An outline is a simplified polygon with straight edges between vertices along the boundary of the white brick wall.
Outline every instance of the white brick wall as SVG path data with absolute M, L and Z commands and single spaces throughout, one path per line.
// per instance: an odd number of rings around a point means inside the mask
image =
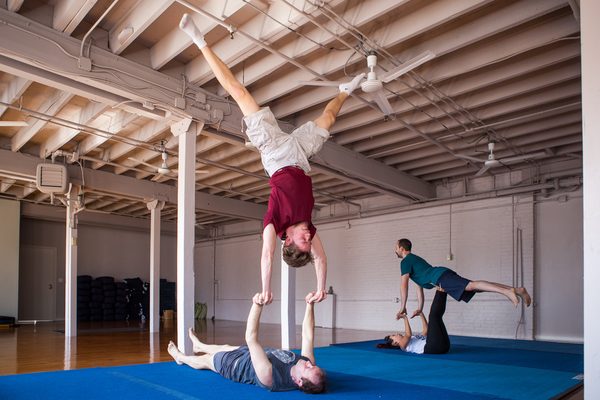
M 393 301 L 399 294 L 399 261 L 393 251 L 396 239 L 407 236 L 413 243 L 413 251 L 435 265 L 446 265 L 468 279 L 494 281 L 510 285 L 518 278 L 534 297 L 534 208 L 532 196 L 482 200 L 452 205 L 452 229 L 450 242 L 450 205 L 408 211 L 382 216 L 350 220 L 350 230 L 346 221 L 319 225 L 318 230 L 324 243 L 328 258 L 328 273 L 327 286 L 332 285 L 337 296 L 336 327 L 343 328 L 396 331 L 403 329 L 394 317 L 400 305 Z M 216 318 L 245 321 L 251 296 L 260 289 L 260 241 L 257 234 L 246 237 L 216 241 L 215 277 L 219 281 L 216 305 Z M 533 308 L 515 309 L 510 302 L 498 294 L 483 293 L 476 295 L 468 305 L 449 299 L 445 320 L 450 334 L 511 338 L 516 336 L 520 338 L 533 338 Z M 213 242 L 206 242 L 197 246 L 196 261 L 196 296 L 198 300 L 209 303 L 209 317 L 212 310 Z M 306 292 L 316 288 L 315 274 L 311 265 L 297 270 L 297 323 L 301 321 L 303 309 L 301 300 Z M 275 300 L 271 306 L 265 309 L 263 322 L 279 322 L 279 287 L 280 272 L 278 263 L 273 270 L 272 284 Z M 522 230 L 522 258 L 517 257 L 516 230 Z M 414 309 L 416 304 L 414 289 L 409 292 L 409 311 Z M 425 308 L 429 307 L 434 292 L 425 291 Z M 454 257 L 452 261 L 445 260 L 450 250 Z M 561 288 L 557 287 L 557 296 L 561 295 Z M 582 221 L 572 220 L 576 225 Z

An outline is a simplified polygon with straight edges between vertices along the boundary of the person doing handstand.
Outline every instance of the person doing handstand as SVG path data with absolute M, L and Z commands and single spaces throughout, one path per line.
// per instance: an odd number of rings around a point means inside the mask
M 306 295 L 306 309 L 302 327 L 302 342 L 301 355 L 281 349 L 263 348 L 258 341 L 259 322 L 263 306 L 259 292 L 253 298 L 253 303 L 248 317 L 245 336 L 246 346 L 240 346 L 205 344 L 200 341 L 190 327 L 189 334 L 192 341 L 194 353 L 205 353 L 201 355 L 187 356 L 179 351 L 175 344 L 171 340 L 168 345 L 168 352 L 178 364 L 185 364 L 195 369 L 211 370 L 234 382 L 253 384 L 271 391 L 284 391 L 298 389 L 308 393 L 320 393 L 325 390 L 326 376 L 324 371 L 315 364 L 314 349 L 314 303 L 310 300 L 315 296 L 312 292 Z
M 521 298 L 528 308 L 531 303 L 531 298 L 527 291 L 524 287 L 512 287 L 498 283 L 480 280 L 472 281 L 462 277 L 452 270 L 446 267 L 433 267 L 427 261 L 411 252 L 412 244 L 410 240 L 404 238 L 397 241 L 395 249 L 396 254 L 401 260 L 401 308 L 396 317 L 398 319 L 406 314 L 406 308 L 409 279 L 417 284 L 417 297 L 418 305 L 415 313 L 422 312 L 423 302 L 423 288 L 430 289 L 434 287 L 441 288 L 457 301 L 469 302 L 476 292 L 492 292 L 501 294 L 508 298 L 516 307 Z
M 327 262 L 323 245 L 311 221 L 314 202 L 312 191 L 312 180 L 307 174 L 311 170 L 308 159 L 319 151 L 329 137 L 329 133 L 344 102 L 364 77 L 364 73 L 357 76 L 351 81 L 340 85 L 340 93 L 327 104 L 322 114 L 313 121 L 306 122 L 289 134 L 282 131 L 269 107 L 261 108 L 246 88 L 235 77 L 231 71 L 206 43 L 203 36 L 188 14 L 184 14 L 179 26 L 196 44 L 221 85 L 234 99 L 242 111 L 247 128 L 246 133 L 252 145 L 259 150 L 263 165 L 270 178 L 269 182 L 271 189 L 267 210 L 263 222 L 263 244 L 261 256 L 261 278 L 262 284 L 261 301 L 265 304 L 272 303 L 271 279 L 273 258 L 277 236 L 284 241 L 282 252 L 283 259 L 290 267 L 301 267 L 312 261 L 315 266 L 317 281 L 317 289 L 311 301 L 321 302 L 326 296 L 326 282 Z

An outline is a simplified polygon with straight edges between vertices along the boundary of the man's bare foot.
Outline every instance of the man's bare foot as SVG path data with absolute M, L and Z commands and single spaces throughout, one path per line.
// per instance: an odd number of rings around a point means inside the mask
M 203 353 L 203 344 L 197 337 L 194 332 L 192 328 L 189 328 L 188 333 L 193 345 L 193 352 L 196 353 Z
M 182 365 L 182 363 L 179 359 L 179 358 L 182 354 L 171 340 L 168 345 L 168 353 L 171 355 L 178 365 Z
M 517 290 L 513 288 L 507 291 L 509 292 L 506 295 L 514 305 L 516 307 L 518 306 L 519 302 L 519 297 L 517 297 L 516 291 Z
M 528 308 L 531 304 L 531 298 L 527 291 L 524 287 L 518 287 L 520 288 L 515 288 L 515 291 L 516 295 L 520 297 Z

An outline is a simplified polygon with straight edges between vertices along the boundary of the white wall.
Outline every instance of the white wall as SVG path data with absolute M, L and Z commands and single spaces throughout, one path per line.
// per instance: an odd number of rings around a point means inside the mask
M 551 201 L 541 201 L 536 204 L 536 264 L 535 268 L 536 298 L 536 338 L 543 340 L 557 340 L 583 342 L 583 201 L 581 191 L 560 198 L 560 202 L 555 199 Z
M 145 281 L 149 281 L 150 239 L 150 233 L 145 231 L 126 229 L 117 227 L 111 228 L 80 224 L 78 228 L 78 275 L 90 275 L 94 277 L 105 276 L 112 276 L 118 280 L 139 277 Z M 21 245 L 46 246 L 57 248 L 57 319 L 64 319 L 65 261 L 65 227 L 64 222 L 55 222 L 35 219 L 23 218 L 21 224 Z M 161 277 L 170 281 L 176 281 L 176 236 L 162 234 L 161 239 Z
M 535 295 L 533 278 L 534 264 L 534 206 L 532 197 L 508 197 L 452 205 L 452 230 L 450 234 L 450 206 L 442 206 L 350 221 L 349 230 L 346 221 L 319 225 L 319 234 L 324 242 L 329 262 L 327 286 L 332 285 L 338 298 L 336 318 L 336 327 L 377 330 L 397 330 L 401 328 L 394 318 L 399 305 L 393 301 L 399 294 L 399 261 L 393 252 L 395 241 L 402 237 L 409 237 L 413 242 L 415 253 L 424 257 L 432 264 L 449 266 L 467 278 L 489 280 L 513 285 L 519 270 L 519 280 Z M 257 234 L 246 237 L 219 240 L 216 244 L 216 278 L 219 282 L 216 306 L 216 318 L 244 321 L 246 317 L 252 294 L 260 290 L 260 241 Z M 514 338 L 517 330 L 519 338 L 533 338 L 533 309 L 516 309 L 503 297 L 493 294 L 478 294 L 468 305 L 450 300 L 445 319 L 451 334 Z M 212 266 L 213 242 L 206 242 L 197 246 L 196 259 L 196 296 L 198 301 L 212 302 Z M 300 301 L 306 292 L 315 289 L 314 269 L 308 266 L 297 270 L 297 300 Z M 273 283 L 275 302 L 265 310 L 264 322 L 279 322 L 279 284 L 280 270 L 278 264 L 273 270 Z M 516 234 L 518 228 L 522 233 L 522 258 L 517 255 Z M 416 303 L 413 291 L 409 296 L 409 309 L 414 309 Z M 430 290 L 426 294 L 426 308 L 430 304 L 433 294 Z M 302 310 L 299 306 L 296 320 L 300 323 Z M 450 251 L 455 258 L 451 261 L 445 260 Z
M 19 259 L 19 231 L 20 205 L 18 201 L 0 199 L 0 295 L 0 315 L 18 318 L 18 299 Z

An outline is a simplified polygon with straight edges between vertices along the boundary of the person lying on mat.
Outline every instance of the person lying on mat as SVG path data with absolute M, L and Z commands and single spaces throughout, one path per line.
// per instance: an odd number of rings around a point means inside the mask
M 529 307 L 532 299 L 524 287 L 512 287 L 498 283 L 479 280 L 473 281 L 463 278 L 447 267 L 432 267 L 427 261 L 411 252 L 412 244 L 410 240 L 404 238 L 397 241 L 395 248 L 396 255 L 401 259 L 401 307 L 396 316 L 398 320 L 406 314 L 406 307 L 409 279 L 417 284 L 417 296 L 418 304 L 416 313 L 421 312 L 423 305 L 423 288 L 430 289 L 434 287 L 441 288 L 457 301 L 469 302 L 476 292 L 492 292 L 501 294 L 508 298 L 516 307 L 521 299 Z
M 190 328 L 189 335 L 193 344 L 193 352 L 205 354 L 188 356 L 180 352 L 172 341 L 168 345 L 168 352 L 179 365 L 185 364 L 195 369 L 210 369 L 226 378 L 239 383 L 253 384 L 271 391 L 284 391 L 298 389 L 311 394 L 322 393 L 325 389 L 325 372 L 315 364 L 314 349 L 314 303 L 313 298 L 315 293 L 311 292 L 305 298 L 307 304 L 302 329 L 302 344 L 301 355 L 281 349 L 263 348 L 258 340 L 259 323 L 263 305 L 261 294 L 257 293 L 253 298 L 253 303 L 248 317 L 245 337 L 247 346 L 213 345 L 202 343 Z
M 350 81 L 339 86 L 340 93 L 327 104 L 320 116 L 299 126 L 290 135 L 282 131 L 269 107 L 261 108 L 251 94 L 207 44 L 202 33 L 195 24 L 190 15 L 184 13 L 179 26 L 195 43 L 220 84 L 233 98 L 242 111 L 247 128 L 246 133 L 252 145 L 259 150 L 264 168 L 270 178 L 271 191 L 263 224 L 263 240 L 261 258 L 262 301 L 266 305 L 272 302 L 271 280 L 273 259 L 277 237 L 283 240 L 282 257 L 290 267 L 302 267 L 310 262 L 314 263 L 317 281 L 317 289 L 314 295 L 314 300 L 320 302 L 326 298 L 326 283 L 327 261 L 323 245 L 312 222 L 312 214 L 314 203 L 311 178 L 308 174 L 311 170 L 308 158 L 319 152 L 330 135 L 329 131 L 333 125 L 343 104 L 364 78 L 365 74 L 360 74 Z
M 431 305 L 429 316 L 429 325 L 422 311 L 416 310 L 412 317 L 419 315 L 422 323 L 422 333 L 419 335 L 413 335 L 408 317 L 405 313 L 401 317 L 404 321 L 405 329 L 405 333 L 390 335 L 385 337 L 385 343 L 381 343 L 376 346 L 379 348 L 397 348 L 403 351 L 418 354 L 444 354 L 448 352 L 450 348 L 450 341 L 443 319 L 446 307 L 447 293 L 438 289 Z

